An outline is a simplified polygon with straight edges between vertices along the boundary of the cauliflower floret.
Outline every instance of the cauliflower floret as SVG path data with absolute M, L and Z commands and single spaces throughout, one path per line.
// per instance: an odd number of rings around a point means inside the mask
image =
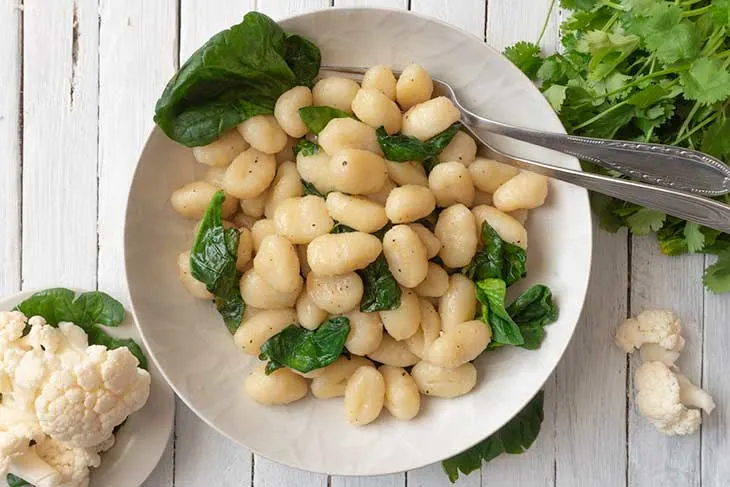
M 627 354 L 647 343 L 655 343 L 667 350 L 681 350 L 684 345 L 684 340 L 681 336 L 681 323 L 675 314 L 667 310 L 645 310 L 635 318 L 629 318 L 618 327 L 615 338 L 616 342 Z
M 656 428 L 669 435 L 684 435 L 696 432 L 702 422 L 700 410 L 696 409 L 690 409 L 686 407 L 701 403 L 708 407 L 707 412 L 711 411 L 714 404 L 706 393 L 689 382 L 685 377 L 681 379 L 671 371 L 667 365 L 658 361 L 644 363 L 638 368 L 635 375 L 636 401 L 641 415 L 646 417 Z M 682 394 L 682 383 L 686 392 Z M 710 408 L 707 399 L 713 404 Z
M 16 311 L 0 311 L 0 344 L 7 346 L 8 343 L 13 342 L 21 338 L 27 323 L 26 317 L 22 312 Z
M 126 348 L 108 350 L 102 346 L 92 346 L 87 349 L 83 361 L 70 369 L 64 369 L 53 372 L 42 388 L 35 402 L 35 411 L 43 431 L 58 440 L 75 447 L 88 448 L 100 444 L 111 435 L 114 427 L 123 422 L 126 417 L 141 408 L 149 397 L 150 379 L 148 372 L 137 367 L 138 361 Z
M 642 362 L 648 362 L 659 361 L 670 367 L 674 366 L 675 363 L 679 357 L 685 343 L 684 339 L 678 341 L 679 349 L 672 349 L 668 350 L 655 343 L 646 343 L 642 345 L 639 351 Z
M 89 476 L 89 469 L 98 467 L 101 462 L 101 458 L 94 448 L 77 448 L 65 445 L 49 437 L 44 437 L 40 439 L 35 447 L 36 454 L 45 462 L 58 472 L 60 478 L 58 487 L 84 487 L 88 486 Z

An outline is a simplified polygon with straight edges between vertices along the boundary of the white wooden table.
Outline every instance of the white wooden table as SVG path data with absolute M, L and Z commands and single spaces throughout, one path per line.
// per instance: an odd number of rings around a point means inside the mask
M 98 288 L 125 296 L 122 256 L 123 214 L 128 187 L 142 143 L 151 127 L 154 103 L 172 73 L 208 36 L 239 21 L 246 11 L 258 9 L 276 18 L 320 8 L 364 5 L 408 9 L 445 20 L 483 38 L 498 50 L 519 39 L 536 40 L 550 0 L 189 0 L 0 0 L 0 277 L 0 294 L 61 283 L 71 287 Z M 667 258 L 660 255 L 652 239 L 595 232 L 593 278 L 582 320 L 564 359 L 546 385 L 545 421 L 538 441 L 526 455 L 498 459 L 457 483 L 462 486 L 623 486 L 710 487 L 730 485 L 730 437 L 727 429 L 730 413 L 730 381 L 726 373 L 730 357 L 730 329 L 725 318 L 730 315 L 730 297 L 705 293 L 700 278 L 705 261 L 701 256 Z M 612 345 L 612 328 L 628 315 L 656 305 L 676 309 L 686 324 L 687 349 L 680 362 L 683 371 L 712 392 L 719 407 L 704 424 L 701 434 L 668 440 L 637 416 L 629 390 L 635 363 Z M 212 431 L 178 401 L 175 434 L 158 468 L 145 485 L 152 487 L 284 487 L 420 487 L 448 485 L 439 465 L 380 478 L 341 478 L 296 471 L 255 456 Z M 547 51 L 557 47 L 560 12 L 552 14 L 543 43 Z

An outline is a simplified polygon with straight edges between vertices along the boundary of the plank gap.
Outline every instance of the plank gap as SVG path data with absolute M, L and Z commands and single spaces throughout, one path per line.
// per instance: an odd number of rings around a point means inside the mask
M 23 178 L 24 156 L 24 73 L 25 63 L 24 59 L 25 51 L 24 34 L 25 0 L 21 0 L 19 4 L 18 20 L 19 50 L 18 120 L 17 125 L 19 173 L 17 182 L 18 186 L 19 205 L 18 206 L 18 221 L 19 225 L 18 242 L 19 247 L 18 252 L 19 259 L 18 270 L 18 291 L 23 289 L 23 213 L 24 191 Z
M 79 27 L 78 4 L 78 0 L 74 0 L 72 22 L 71 69 L 70 87 L 69 89 L 70 107 L 73 109 L 76 80 L 76 76 L 79 48 L 79 40 L 80 32 Z

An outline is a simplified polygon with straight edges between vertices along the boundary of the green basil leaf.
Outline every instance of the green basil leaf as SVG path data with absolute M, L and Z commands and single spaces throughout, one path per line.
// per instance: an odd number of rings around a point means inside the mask
M 312 133 L 319 134 L 333 118 L 350 118 L 351 116 L 347 113 L 334 107 L 326 106 L 309 106 L 300 108 L 298 112 L 302 120 Z
M 35 487 L 23 479 L 12 474 L 8 473 L 6 477 L 6 482 L 9 487 Z
M 428 158 L 438 156 L 451 141 L 455 135 L 461 128 L 461 124 L 456 122 L 440 133 L 425 141 L 422 141 L 412 136 L 400 134 L 388 135 L 383 126 L 379 127 L 376 131 L 377 140 L 384 153 L 386 159 L 395 162 L 418 161 L 424 161 Z M 429 166 L 436 165 L 430 161 Z
M 482 307 L 481 319 L 490 326 L 492 333 L 492 342 L 499 344 L 522 345 L 525 341 L 520 329 L 510 316 L 505 308 L 504 302 L 506 291 L 506 285 L 504 281 L 500 279 L 489 278 L 476 282 L 476 296 Z
M 277 98 L 284 92 L 297 85 L 311 85 L 319 69 L 321 58 L 320 51 L 314 44 L 296 35 L 287 35 L 276 22 L 261 13 L 251 12 L 246 14 L 242 22 L 213 36 L 189 58 L 168 83 L 156 105 L 154 120 L 169 137 L 188 147 L 207 145 L 243 121 L 255 115 L 272 113 Z
M 236 229 L 224 229 L 222 219 L 222 204 L 225 197 L 223 191 L 218 191 L 213 197 L 199 226 L 198 232 L 190 254 L 191 275 L 199 281 L 205 284 L 207 289 L 217 298 L 217 308 L 222 314 L 227 327 L 234 334 L 240 324 L 245 308 L 245 304 L 240 296 L 239 285 L 241 274 L 236 268 L 237 252 L 239 234 Z
M 401 303 L 401 290 L 389 269 L 385 256 L 381 253 L 375 261 L 371 263 L 364 269 L 358 272 L 363 282 L 364 290 L 360 305 L 360 311 L 365 312 L 373 312 L 378 311 L 391 310 L 399 308 Z
M 521 454 L 531 447 L 539 433 L 544 416 L 543 410 L 544 398 L 544 392 L 540 391 L 517 415 L 495 433 L 473 447 L 461 453 L 442 462 L 442 466 L 452 484 L 458 479 L 460 472 L 466 475 L 480 469 L 482 462 L 488 462 L 504 453 L 513 454 Z
M 267 374 L 281 366 L 285 366 L 303 373 L 329 365 L 341 355 L 350 329 L 349 319 L 342 316 L 327 319 L 315 330 L 308 330 L 299 326 L 291 325 L 269 339 L 261 347 L 260 360 L 269 360 L 273 365 L 267 365 Z
M 300 153 L 304 156 L 310 156 L 318 154 L 320 151 L 320 146 L 316 144 L 305 139 L 302 139 L 297 142 L 293 148 L 293 153 L 296 158 Z
M 84 328 L 88 336 L 89 342 L 91 344 L 106 346 L 109 350 L 123 347 L 127 347 L 132 354 L 138 359 L 140 368 L 147 369 L 148 365 L 147 358 L 139 345 L 134 340 L 129 338 L 125 339 L 113 337 L 109 335 L 100 327 L 96 325 L 92 325 Z

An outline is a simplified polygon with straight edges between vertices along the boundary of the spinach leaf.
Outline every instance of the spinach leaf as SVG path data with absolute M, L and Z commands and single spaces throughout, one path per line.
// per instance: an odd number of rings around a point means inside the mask
M 23 479 L 12 474 L 8 473 L 6 477 L 6 482 L 9 487 L 33 487 L 32 485 Z
M 492 343 L 499 345 L 509 344 L 512 345 L 523 345 L 525 342 L 519 327 L 510 316 L 505 308 L 504 302 L 506 290 L 506 284 L 502 279 L 489 278 L 476 282 L 476 296 L 482 307 L 481 315 L 481 319 L 490 326 L 492 333 Z
M 110 336 L 98 325 L 117 326 L 125 319 L 125 310 L 121 303 L 105 293 L 96 291 L 82 293 L 75 300 L 73 291 L 63 288 L 54 288 L 38 292 L 16 306 L 16 309 L 24 313 L 28 317 L 41 316 L 51 325 L 55 326 L 62 322 L 73 322 L 84 330 L 87 334 L 89 343 L 93 345 L 102 345 L 110 349 L 120 348 L 126 346 L 138 360 L 142 368 L 147 368 L 147 360 L 140 346 L 132 339 L 118 339 Z
M 333 118 L 350 118 L 351 116 L 347 113 L 334 107 L 326 106 L 306 106 L 308 107 L 303 107 L 298 110 L 301 119 L 313 134 L 319 134 Z
M 302 139 L 297 142 L 293 148 L 293 153 L 295 157 L 300 153 L 304 156 L 309 156 L 316 155 L 320 150 L 320 146 L 316 144 L 305 139 Z
M 506 308 L 507 312 L 520 329 L 525 341 L 521 346 L 531 350 L 539 348 L 545 336 L 545 326 L 557 320 L 558 316 L 558 309 L 552 299 L 552 294 L 549 288 L 543 285 L 533 285 L 523 293 L 511 304 Z
M 422 141 L 412 136 L 400 134 L 388 135 L 383 126 L 379 127 L 376 131 L 377 139 L 380 146 L 384 153 L 386 159 L 395 162 L 418 161 L 424 161 L 428 158 L 437 156 L 449 143 L 460 129 L 462 124 L 456 122 L 442 132 L 425 141 Z M 430 166 L 436 165 L 431 162 Z
M 543 410 L 544 392 L 540 391 L 517 415 L 495 433 L 473 447 L 461 453 L 442 462 L 442 466 L 452 483 L 458 479 L 460 472 L 467 475 L 474 471 L 479 470 L 483 461 L 488 462 L 504 453 L 519 454 L 524 453 L 533 443 L 539 434 L 544 415 Z
M 134 340 L 129 338 L 125 339 L 113 337 L 109 335 L 100 327 L 96 325 L 92 325 L 84 328 L 88 336 L 89 342 L 91 344 L 106 346 L 109 350 L 123 347 L 127 347 L 132 354 L 138 359 L 140 367 L 146 370 L 148 367 L 148 363 L 145 355 L 141 348 Z
M 61 288 L 54 288 L 38 292 L 20 303 L 16 308 L 27 316 L 42 316 L 50 325 L 56 325 L 61 322 L 72 322 L 82 327 L 100 324 L 107 326 L 118 326 L 125 319 L 125 310 L 121 303 L 107 294 L 99 291 L 85 292 L 75 298 L 75 293 L 69 289 Z
M 355 232 L 356 230 L 348 226 L 338 222 L 337 221 L 330 232 L 331 234 L 335 234 L 346 233 Z
M 401 301 L 401 290 L 389 269 L 385 256 L 381 253 L 376 260 L 369 264 L 365 269 L 358 271 L 363 282 L 364 290 L 360 305 L 360 311 L 365 312 L 372 312 L 396 309 L 400 307 Z
M 329 365 L 341 355 L 350 329 L 349 318 L 338 316 L 325 321 L 315 330 L 309 330 L 295 325 L 291 325 L 269 339 L 262 345 L 259 359 L 271 361 L 267 365 L 267 373 L 285 366 L 303 373 Z
M 311 183 L 302 179 L 301 180 L 303 187 L 303 191 L 304 195 L 313 195 L 318 196 L 326 199 L 326 195 L 322 193 Z
M 239 234 L 236 229 L 224 229 L 222 221 L 222 204 L 225 197 L 223 191 L 218 191 L 212 199 L 200 224 L 191 252 L 190 259 L 191 273 L 194 278 L 205 284 L 207 289 L 216 297 L 216 305 L 223 318 L 226 325 L 230 332 L 234 334 L 240 324 L 246 306 L 240 295 L 239 284 L 241 273 L 236 269 L 237 251 Z
M 394 225 L 390 222 L 389 222 L 380 229 L 373 233 L 372 234 L 382 241 L 384 238 L 385 233 L 390 230 L 393 226 Z
M 222 134 L 252 116 L 272 113 L 277 98 L 285 91 L 297 85 L 312 85 L 321 61 L 320 51 L 314 44 L 297 35 L 287 35 L 276 22 L 261 13 L 249 12 L 241 23 L 215 35 L 191 56 L 169 82 L 156 105 L 154 121 L 172 139 L 189 147 L 205 145 L 214 141 Z
M 502 240 L 497 233 L 488 223 L 484 222 L 481 230 L 481 238 L 483 246 L 475 255 L 471 263 L 462 269 L 463 273 L 472 280 L 477 281 L 489 278 L 503 279 L 508 287 L 526 276 L 526 252 L 520 247 Z
M 431 175 L 430 174 L 434 167 L 440 163 L 442 161 L 439 161 L 437 157 L 433 156 L 428 156 L 423 162 L 423 166 L 425 171 L 427 175 Z

